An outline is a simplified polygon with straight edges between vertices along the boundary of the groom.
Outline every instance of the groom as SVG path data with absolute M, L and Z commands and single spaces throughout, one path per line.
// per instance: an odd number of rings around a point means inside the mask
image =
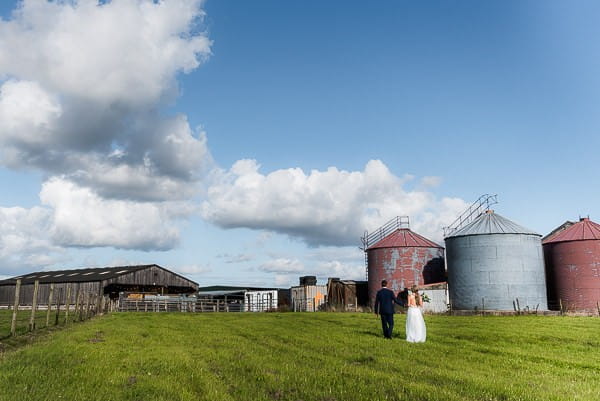
M 382 280 L 381 284 L 382 288 L 377 292 L 375 300 L 374 313 L 380 315 L 384 337 L 388 339 L 392 339 L 392 333 L 394 325 L 394 303 L 402 305 L 400 301 L 396 297 L 393 291 L 387 288 L 387 280 Z

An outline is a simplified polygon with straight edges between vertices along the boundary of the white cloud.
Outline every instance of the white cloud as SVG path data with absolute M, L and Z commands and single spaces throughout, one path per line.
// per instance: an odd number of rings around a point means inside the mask
M 315 275 L 320 278 L 326 279 L 332 277 L 339 278 L 345 280 L 365 280 L 366 276 L 364 262 L 363 264 L 357 263 L 351 264 L 338 261 L 330 261 L 328 262 L 324 262 L 317 265 L 315 271 Z
M 298 278 L 297 276 L 282 274 L 276 274 L 274 278 L 275 287 L 276 286 L 285 288 L 294 286 L 298 285 Z
M 204 33 L 193 33 L 197 19 L 203 16 L 200 0 L 185 0 L 157 2 L 150 0 L 115 0 L 101 4 L 96 0 L 53 1 L 24 0 L 10 21 L 0 21 L 0 73 L 27 80 L 38 81 L 49 90 L 75 98 L 92 100 L 105 105 L 124 104 L 129 106 L 152 105 L 173 88 L 176 72 L 192 72 L 210 53 L 210 42 Z
M 45 208 L 37 207 L 29 209 L 17 207 L 10 208 L 0 208 L 0 273 L 14 275 L 33 270 L 41 270 L 46 267 L 65 260 L 64 250 L 54 245 L 48 235 L 51 225 L 51 211 Z
M 179 231 L 173 222 L 173 218 L 186 212 L 191 212 L 190 206 L 180 202 L 164 202 L 160 203 L 138 202 L 124 200 L 106 199 L 99 197 L 88 188 L 79 186 L 63 179 L 55 178 L 44 183 L 40 195 L 41 202 L 53 209 L 50 232 L 54 243 L 66 246 L 78 246 L 82 247 L 105 246 L 128 249 L 159 250 L 170 249 L 178 243 Z
M 15 169 L 39 169 L 49 177 L 40 193 L 45 215 L 44 226 L 47 232 L 41 241 L 47 246 L 108 246 L 131 249 L 171 249 L 180 239 L 176 220 L 192 213 L 191 199 L 199 194 L 202 179 L 214 166 L 202 129 L 192 129 L 185 115 L 167 115 L 162 111 L 178 96 L 177 75 L 195 70 L 210 54 L 210 41 L 200 25 L 204 14 L 201 0 L 160 1 L 146 0 L 116 0 L 105 2 L 88 0 L 48 1 L 26 0 L 21 2 L 8 21 L 0 19 L 0 164 Z M 8 248 L 10 241 L 37 239 L 21 225 L 22 237 L 11 237 L 11 231 L 0 231 Z M 35 259 L 35 263 L 43 265 L 51 262 L 41 252 Z M 21 252 L 34 262 L 31 251 L 23 247 Z
M 400 178 L 391 173 L 385 164 L 378 160 L 369 161 L 363 171 L 345 171 L 332 167 L 324 171 L 313 170 L 308 174 L 297 168 L 281 169 L 265 175 L 259 172 L 259 165 L 253 160 L 240 160 L 228 171 L 222 171 L 208 188 L 206 200 L 202 203 L 202 215 L 206 219 L 224 228 L 241 227 L 269 230 L 299 238 L 312 246 L 333 245 L 358 245 L 365 229 L 374 230 L 395 216 L 408 215 L 411 219 L 411 228 L 425 236 L 440 240 L 442 226 L 451 222 L 467 205 L 463 200 L 449 198 L 436 199 L 433 193 L 421 190 L 406 191 L 402 186 L 410 177 Z
M 299 273 L 304 271 L 304 265 L 297 259 L 278 258 L 266 262 L 259 266 L 259 270 L 264 272 L 275 273 Z
M 239 254 L 233 255 L 229 254 L 219 255 L 221 257 L 225 259 L 225 263 L 232 264 L 242 263 L 254 260 L 254 255 L 241 253 Z
M 67 178 L 92 189 L 101 197 L 150 201 L 188 199 L 196 195 L 200 179 L 212 168 L 213 162 L 207 147 L 205 134 L 200 130 L 193 130 L 184 115 L 165 116 L 160 111 L 177 93 L 177 73 L 193 71 L 210 53 L 210 42 L 205 33 L 198 30 L 198 23 L 204 15 L 199 0 L 157 2 L 150 0 L 116 0 L 104 3 L 89 0 L 48 2 L 25 0 L 9 21 L 0 21 L 0 163 L 11 168 L 36 168 L 48 174 Z

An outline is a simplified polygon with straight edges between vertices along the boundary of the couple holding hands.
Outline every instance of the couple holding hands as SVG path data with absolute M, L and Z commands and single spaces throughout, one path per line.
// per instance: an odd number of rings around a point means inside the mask
M 426 341 L 426 328 L 421 309 L 423 301 L 416 285 L 413 285 L 407 299 L 407 305 L 408 307 L 406 321 L 406 340 L 413 343 Z M 394 325 L 394 303 L 404 306 L 402 302 L 397 298 L 392 290 L 387 288 L 387 280 L 382 280 L 381 284 L 382 288 L 377 292 L 375 300 L 374 313 L 380 315 L 384 337 L 388 339 L 392 339 L 392 333 Z

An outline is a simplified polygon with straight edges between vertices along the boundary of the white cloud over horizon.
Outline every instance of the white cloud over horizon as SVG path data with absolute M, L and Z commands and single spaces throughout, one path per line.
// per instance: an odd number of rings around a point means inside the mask
M 45 267 L 64 260 L 64 252 L 62 248 L 54 244 L 48 236 L 48 232 L 51 226 L 51 211 L 42 207 L 36 207 L 29 209 L 18 207 L 0 208 L 0 271 L 4 274 L 18 274 L 27 269 L 32 270 L 41 270 Z
M 412 229 L 439 242 L 442 238 L 442 227 L 448 224 L 469 205 L 459 198 L 436 198 L 432 192 L 421 190 L 404 190 L 403 185 L 410 177 L 399 177 L 393 174 L 381 160 L 370 160 L 363 171 L 346 171 L 331 167 L 325 171 L 313 170 L 307 174 L 299 168 L 280 169 L 265 175 L 261 173 L 259 164 L 253 160 L 239 160 L 227 171 L 221 171 L 217 178 L 207 189 L 207 197 L 201 208 L 203 218 L 223 228 L 243 227 L 252 229 L 269 230 L 300 239 L 310 246 L 321 246 L 326 245 L 343 246 L 357 244 L 364 230 L 374 230 L 395 216 L 410 216 Z
M 103 199 L 86 187 L 80 187 L 71 182 L 57 178 L 44 182 L 40 196 L 41 202 L 53 209 L 50 232 L 54 243 L 63 246 L 93 247 L 110 246 L 115 248 L 153 250 L 164 250 L 173 248 L 179 242 L 179 233 L 173 222 L 176 217 L 183 215 L 187 205 L 179 202 L 146 203 L 112 199 Z
M 290 259 L 274 256 L 270 260 L 259 267 L 259 271 L 267 271 L 264 266 L 268 266 L 270 272 L 275 274 L 274 278 L 277 285 L 290 286 L 295 286 L 299 284 L 298 280 L 300 276 L 316 276 L 319 284 L 325 284 L 329 278 L 338 278 L 350 280 L 365 280 L 365 273 L 364 256 L 363 252 L 356 247 L 320 247 L 304 255 L 305 256 L 302 260 L 294 259 Z

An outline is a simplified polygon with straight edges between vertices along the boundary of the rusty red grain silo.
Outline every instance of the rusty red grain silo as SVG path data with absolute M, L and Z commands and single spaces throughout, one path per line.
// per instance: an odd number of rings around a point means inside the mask
M 441 282 L 445 281 L 444 248 L 436 243 L 410 230 L 407 217 L 398 217 L 385 225 L 370 235 L 366 234 L 363 238 L 366 255 L 369 298 L 372 306 L 377 291 L 381 288 L 381 281 L 385 278 L 388 282 L 388 287 L 396 293 L 415 284 L 420 285 Z
M 562 310 L 597 312 L 600 307 L 600 225 L 587 218 L 581 218 L 580 221 L 550 235 L 543 240 L 543 245 L 546 262 L 549 302 L 552 309 L 564 308 Z

